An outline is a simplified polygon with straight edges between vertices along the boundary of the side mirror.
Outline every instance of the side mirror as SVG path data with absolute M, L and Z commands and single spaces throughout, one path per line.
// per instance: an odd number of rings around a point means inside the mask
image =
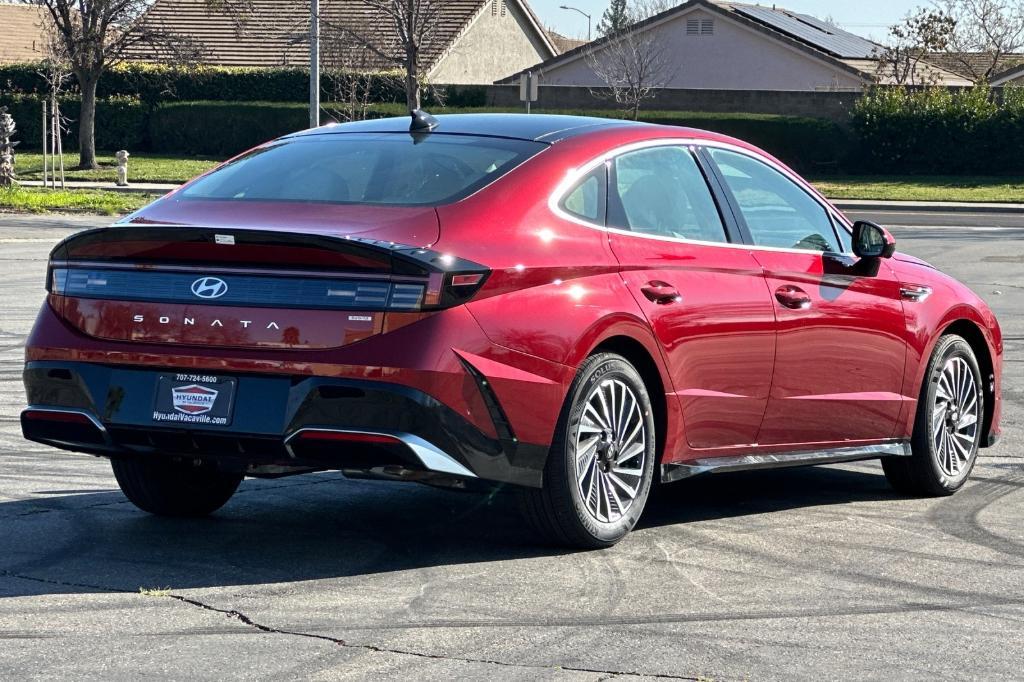
M 857 221 L 853 227 L 853 250 L 855 255 L 861 258 L 891 258 L 895 252 L 896 245 L 895 238 L 884 228 L 872 222 L 866 221 Z

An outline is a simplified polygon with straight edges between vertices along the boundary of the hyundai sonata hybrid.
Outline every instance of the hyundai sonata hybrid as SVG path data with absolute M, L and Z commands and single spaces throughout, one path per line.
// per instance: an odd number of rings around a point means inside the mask
M 208 515 L 228 501 L 244 477 L 275 477 L 321 471 L 458 488 L 504 486 L 516 493 L 527 520 L 551 541 L 580 548 L 612 546 L 636 525 L 654 484 L 724 471 L 880 459 L 887 479 L 901 494 L 950 495 L 963 486 L 981 448 L 993 445 L 1000 431 L 1001 329 L 989 308 L 968 288 L 916 258 L 896 252 L 892 235 L 874 223 L 852 223 L 784 164 L 743 141 L 697 130 L 601 119 L 537 115 L 432 116 L 416 111 L 412 116 L 323 127 L 279 138 L 235 158 L 112 226 L 74 234 L 52 249 L 46 299 L 27 344 L 24 378 L 29 405 L 20 418 L 26 439 L 108 458 L 124 495 L 145 512 L 175 516 Z

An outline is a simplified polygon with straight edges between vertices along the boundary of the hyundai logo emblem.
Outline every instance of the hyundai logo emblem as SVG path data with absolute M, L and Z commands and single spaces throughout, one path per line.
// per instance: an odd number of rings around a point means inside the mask
M 204 277 L 196 280 L 192 283 L 191 288 L 192 293 L 197 297 L 205 299 L 215 299 L 224 296 L 228 290 L 228 285 L 224 280 L 213 277 Z

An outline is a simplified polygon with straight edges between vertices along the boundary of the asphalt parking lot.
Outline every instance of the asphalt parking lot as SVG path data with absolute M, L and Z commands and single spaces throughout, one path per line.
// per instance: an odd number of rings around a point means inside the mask
M 534 545 L 505 497 L 462 494 L 409 485 L 348 480 L 333 474 L 243 483 L 240 493 L 217 516 L 196 522 L 144 516 L 122 498 L 106 462 L 22 441 L 16 419 L 24 399 L 20 378 L 23 344 L 43 295 L 45 254 L 59 238 L 96 220 L 0 218 L 0 679 L 127 678 L 253 679 L 480 678 L 599 680 L 636 675 L 680 679 L 1020 679 L 1024 625 L 1024 215 L 893 213 L 870 216 L 894 227 L 901 249 L 928 260 L 965 281 L 994 306 L 1006 336 L 1004 439 L 996 449 L 985 450 L 969 486 L 951 499 L 902 499 L 889 490 L 877 463 L 691 479 L 664 489 L 628 540 L 604 552 L 564 553 Z

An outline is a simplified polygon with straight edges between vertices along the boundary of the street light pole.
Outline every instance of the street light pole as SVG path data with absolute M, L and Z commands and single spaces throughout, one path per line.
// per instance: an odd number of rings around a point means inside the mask
M 562 5 L 559 9 L 574 11 L 586 17 L 588 22 L 588 42 L 592 41 L 592 15 L 588 14 L 580 9 L 575 7 Z
M 309 48 L 310 52 L 309 121 L 310 128 L 315 128 L 319 126 L 320 120 L 320 59 L 319 55 L 320 39 L 319 0 L 310 0 L 310 41 Z

